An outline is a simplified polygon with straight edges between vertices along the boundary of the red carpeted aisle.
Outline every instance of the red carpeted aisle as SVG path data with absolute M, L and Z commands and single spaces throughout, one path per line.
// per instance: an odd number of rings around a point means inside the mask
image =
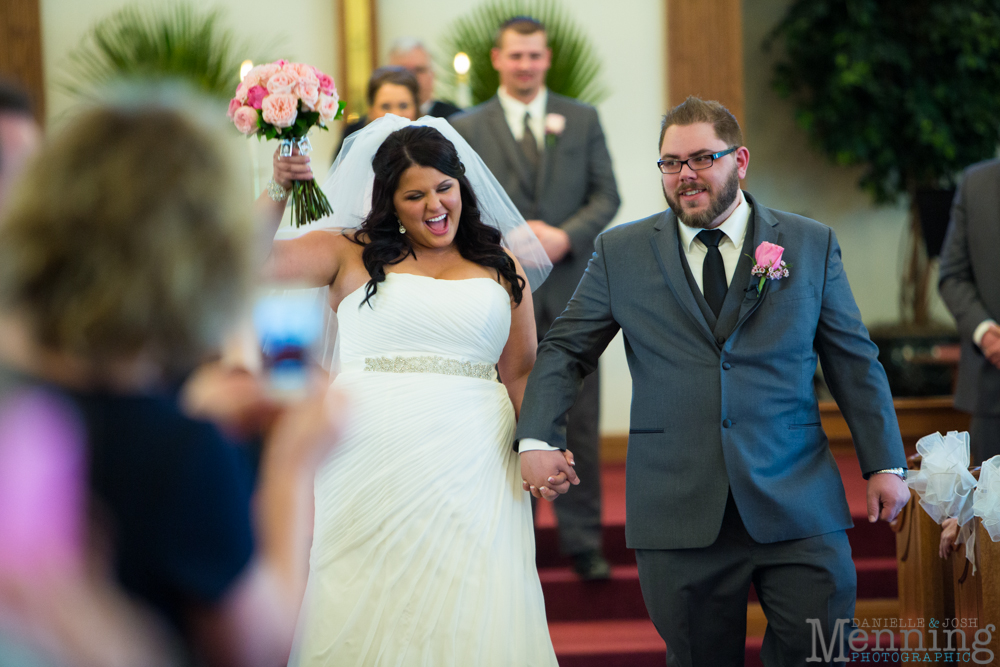
M 624 531 L 625 513 L 625 465 L 606 465 L 603 471 L 605 552 L 614 569 L 611 581 L 585 583 L 577 579 L 568 560 L 559 557 L 554 515 L 549 503 L 540 503 L 536 518 L 537 563 L 545 597 L 550 630 L 561 667 L 663 667 L 665 659 L 665 646 L 647 616 L 642 597 L 633 553 L 625 547 Z M 869 524 L 866 515 L 865 487 L 856 458 L 852 453 L 837 456 L 855 525 L 848 533 L 858 574 L 858 615 L 895 615 L 897 588 L 894 535 L 885 523 Z M 759 654 L 765 622 L 752 590 L 748 610 L 747 667 L 761 666 Z

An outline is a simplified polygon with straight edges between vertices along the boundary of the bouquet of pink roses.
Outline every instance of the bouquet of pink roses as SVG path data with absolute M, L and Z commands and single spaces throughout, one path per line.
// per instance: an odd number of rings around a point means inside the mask
M 339 100 L 332 77 L 309 65 L 280 60 L 275 62 L 256 66 L 248 72 L 236 89 L 235 97 L 230 101 L 228 115 L 239 131 L 248 136 L 256 134 L 258 138 L 281 139 L 281 155 L 291 155 L 295 145 L 301 154 L 307 154 L 312 150 L 307 134 L 314 125 L 326 130 L 329 123 L 342 117 L 345 104 Z M 332 213 L 332 208 L 321 190 L 311 178 L 309 181 L 294 181 L 292 191 L 292 218 L 295 225 L 300 226 Z

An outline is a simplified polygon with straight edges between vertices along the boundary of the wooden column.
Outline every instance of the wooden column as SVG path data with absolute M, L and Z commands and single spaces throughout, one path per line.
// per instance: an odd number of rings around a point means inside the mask
M 729 109 L 744 128 L 744 95 L 742 17 L 742 0 L 666 0 L 668 79 L 668 105 L 672 107 L 682 102 L 689 95 L 718 101 Z
M 3 0 L 0 12 L 0 77 L 8 78 L 25 87 L 33 97 L 37 121 L 43 124 L 45 107 L 39 0 Z
M 375 0 L 337 0 L 338 24 L 338 41 L 340 52 L 340 71 L 337 79 L 338 91 L 342 99 L 346 102 L 345 119 L 348 123 L 355 121 L 366 109 L 366 95 L 368 80 L 376 66 L 378 54 L 377 33 L 377 17 Z

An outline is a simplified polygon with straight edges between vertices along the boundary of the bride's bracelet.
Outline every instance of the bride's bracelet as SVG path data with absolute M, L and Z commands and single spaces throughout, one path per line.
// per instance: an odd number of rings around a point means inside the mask
M 290 191 L 286 189 L 272 179 L 267 182 L 266 191 L 271 199 L 276 202 L 284 202 L 288 197 Z

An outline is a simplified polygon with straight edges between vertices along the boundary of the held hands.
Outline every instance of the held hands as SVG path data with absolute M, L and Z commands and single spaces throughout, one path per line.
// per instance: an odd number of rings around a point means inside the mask
M 910 493 L 905 481 L 896 475 L 889 473 L 879 473 L 869 476 L 867 487 L 867 498 L 868 520 L 873 523 L 880 519 L 891 523 L 910 499 Z
M 272 177 L 275 182 L 286 190 L 290 190 L 294 180 L 308 180 L 313 178 L 309 156 L 298 154 L 298 146 L 293 146 L 293 155 L 281 157 L 279 148 L 275 150 L 273 157 L 273 173 Z
M 980 347 L 987 360 L 996 367 L 1000 369 L 1000 326 L 992 323 L 983 336 L 980 342 Z
M 540 220 L 528 220 L 527 223 L 537 237 L 552 264 L 559 263 L 569 252 L 571 248 L 571 243 L 568 234 L 560 228 L 552 226 Z
M 523 489 L 528 491 L 535 497 L 551 501 L 568 491 L 571 485 L 578 485 L 580 481 L 574 470 L 574 461 L 572 451 L 557 451 L 535 450 L 520 453 L 520 459 L 522 482 Z

